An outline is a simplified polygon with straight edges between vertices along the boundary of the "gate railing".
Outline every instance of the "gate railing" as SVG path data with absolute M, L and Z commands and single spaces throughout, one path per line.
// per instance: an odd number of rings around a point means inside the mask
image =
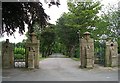
M 104 65 L 105 61 L 105 42 L 97 42 L 97 46 L 96 44 L 95 47 L 96 49 L 97 47 L 97 51 L 95 48 L 95 56 L 96 60 L 96 64 Z
M 25 54 L 25 47 L 23 46 L 18 47 L 20 46 L 17 47 L 15 44 L 14 49 L 14 67 L 17 68 L 22 68 L 26 67 L 26 63 Z
M 25 64 L 25 59 L 14 59 L 14 67 L 17 68 L 24 68 L 26 63 Z

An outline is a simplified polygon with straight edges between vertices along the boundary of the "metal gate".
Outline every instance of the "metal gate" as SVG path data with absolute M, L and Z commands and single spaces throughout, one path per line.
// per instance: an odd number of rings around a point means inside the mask
M 14 57 L 14 67 L 17 68 L 23 68 L 27 66 L 25 66 L 26 64 L 25 59 L 15 59 Z
M 26 66 L 26 57 L 25 54 L 26 56 L 25 51 L 25 47 L 18 47 L 14 46 L 14 67 L 17 68 L 25 68 Z
M 99 41 L 95 42 L 95 56 L 96 60 L 95 58 L 96 62 L 95 60 L 96 64 L 104 65 L 105 61 L 105 41 L 103 40 L 104 41 Z

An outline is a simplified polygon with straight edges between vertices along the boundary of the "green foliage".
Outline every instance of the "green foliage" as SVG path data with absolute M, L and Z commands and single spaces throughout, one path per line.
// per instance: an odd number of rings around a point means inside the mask
M 101 10 L 101 6 L 99 1 L 95 2 L 68 2 L 68 7 L 69 11 L 68 13 L 64 13 L 58 20 L 57 22 L 57 26 L 56 30 L 59 38 L 60 43 L 61 43 L 65 46 L 65 50 L 66 50 L 65 54 L 71 57 L 79 57 L 79 35 L 80 34 L 80 36 L 83 36 L 83 33 L 86 31 L 92 32 L 94 29 L 95 25 L 99 19 L 98 18 L 97 13 L 98 15 L 100 8 Z M 79 29 L 80 31 L 80 32 L 78 35 Z
M 52 24 L 48 24 L 48 26 L 44 28 L 41 28 L 40 24 L 36 21 L 33 26 L 35 34 L 36 34 L 38 40 L 39 38 L 40 42 L 40 51 L 42 55 L 42 57 L 46 57 L 50 55 L 51 53 L 52 55 L 53 48 L 55 41 L 55 33 L 54 29 L 56 26 Z M 27 31 L 26 35 L 28 40 L 30 39 L 29 33 Z
M 76 47 L 74 57 L 76 58 L 80 58 L 80 48 L 78 47 Z
M 100 40 L 103 35 L 106 35 L 108 39 L 109 39 L 109 38 L 118 42 L 118 51 L 120 54 L 120 37 L 119 39 L 120 34 L 120 30 L 119 23 L 120 23 L 118 19 L 120 14 L 120 11 L 119 10 L 115 8 L 115 6 L 112 7 L 110 4 L 104 11 L 101 12 L 104 13 L 100 16 L 99 21 L 95 24 L 96 26 L 95 30 L 92 31 L 94 39 L 97 39 L 95 40 L 99 39 Z M 96 48 L 97 50 L 97 45 Z M 95 43 L 96 45 L 96 42 Z
M 55 26 L 51 24 L 49 26 L 45 28 L 40 31 L 39 31 L 37 27 L 40 27 L 36 25 L 35 24 L 36 29 L 35 27 L 36 31 L 35 29 L 38 39 L 40 39 L 40 52 L 41 52 L 43 57 L 50 56 L 48 55 L 52 54 L 53 48 L 55 41 L 55 34 L 54 30 Z
M 38 21 L 41 27 L 42 27 L 46 26 L 48 19 L 49 21 L 49 17 L 44 11 L 44 10 L 43 6 L 41 2 L 11 2 L 13 3 L 9 2 L 3 2 L 2 5 L 2 15 L 3 13 L 2 20 L 2 29 L 0 29 L 0 33 L 1 32 L 0 34 L 3 34 L 5 32 L 7 32 L 8 36 L 9 34 L 12 35 L 16 30 L 16 28 L 19 28 L 19 33 L 22 34 L 25 32 L 25 24 L 29 25 L 28 26 L 28 28 L 29 32 L 33 32 L 33 27 L 32 27 L 35 21 Z
M 68 6 L 69 12 L 67 13 L 63 13 L 62 15 L 57 21 L 56 25 L 52 24 L 50 24 L 46 27 L 45 28 L 41 28 L 40 24 L 36 21 L 32 27 L 33 27 L 38 39 L 40 40 L 40 51 L 43 57 L 47 57 L 48 56 L 54 52 L 55 53 L 59 52 L 64 54 L 65 55 L 69 56 L 67 57 L 72 57 L 79 58 L 80 53 L 79 46 L 79 38 L 83 37 L 83 33 L 87 31 L 88 31 L 91 33 L 91 37 L 95 39 L 95 52 L 98 53 L 100 49 L 99 47 L 100 42 L 96 40 L 101 40 L 101 37 L 104 35 L 108 36 L 106 37 L 111 37 L 115 39 L 119 42 L 117 33 L 119 29 L 117 25 L 117 21 L 116 19 L 119 12 L 117 11 L 110 12 L 106 14 L 104 14 L 100 16 L 97 15 L 101 9 L 102 6 L 99 1 L 91 2 L 77 2 L 77 0 L 74 2 L 68 2 Z M 115 28 L 113 27 L 115 24 Z M 27 36 L 28 37 L 29 37 L 28 33 Z M 120 48 L 120 43 L 119 46 Z
M 120 55 L 120 38 L 119 36 L 117 43 L 118 41 L 118 52 Z
M 25 55 L 19 54 L 14 54 L 14 58 L 17 59 L 25 59 Z
M 19 54 L 24 55 L 25 53 L 25 48 L 16 48 L 15 46 L 14 53 L 15 54 Z
M 71 58 L 76 61 L 80 61 L 80 59 L 78 58 Z
M 96 27 L 94 31 L 91 32 L 94 33 L 93 35 L 95 39 L 101 39 L 99 38 L 103 35 L 106 35 L 109 39 L 109 37 L 113 39 L 113 40 L 117 40 L 117 39 L 120 34 L 119 30 L 120 32 L 120 29 L 118 19 L 120 17 L 118 17 L 120 13 L 120 11 L 118 11 L 115 7 L 114 5 L 113 7 L 109 5 L 108 8 L 104 8 L 106 9 L 108 9 L 101 12 L 104 13 L 100 16 L 99 20 L 95 25 Z
M 25 48 L 25 42 L 20 42 L 16 44 L 15 43 L 15 47 L 20 48 Z M 24 39 L 24 41 L 25 41 L 25 40 Z
M 73 2 L 68 2 L 68 7 L 70 12 L 68 14 L 70 21 L 68 24 L 69 26 L 73 26 L 74 28 L 78 28 L 81 32 L 81 36 L 85 31 L 91 29 L 88 27 L 95 27 L 95 23 L 97 22 L 98 18 L 97 13 L 98 15 L 99 11 L 101 8 L 100 2 L 96 1 L 98 2 L 75 2 L 71 3 Z
M 17 59 L 24 59 L 25 57 L 25 48 L 19 48 L 15 47 L 14 52 L 14 58 Z
M 94 30 L 92 32 L 91 30 L 92 36 L 93 38 L 97 40 L 100 40 L 100 38 L 104 33 L 106 35 L 110 33 L 110 30 L 106 27 L 108 27 L 108 22 L 103 21 L 103 19 L 99 19 L 99 21 L 94 25 L 96 26 Z

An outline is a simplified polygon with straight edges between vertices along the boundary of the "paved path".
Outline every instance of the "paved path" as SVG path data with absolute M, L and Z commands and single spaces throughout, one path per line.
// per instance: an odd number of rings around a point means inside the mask
M 61 54 L 57 53 L 50 55 L 49 58 L 65 58 L 65 56 Z
M 90 70 L 86 69 L 80 69 L 79 67 L 79 63 L 80 65 L 79 61 L 75 61 L 69 58 L 48 58 L 46 59 L 45 59 L 41 61 L 40 62 L 40 68 L 38 69 L 33 70 L 19 69 L 4 70 L 3 77 L 3 82 L 4 80 L 9 81 L 117 81 L 118 79 L 118 75 L 117 75 L 118 73 L 116 68 L 112 69 L 113 68 L 105 68 L 97 66 L 93 69 Z

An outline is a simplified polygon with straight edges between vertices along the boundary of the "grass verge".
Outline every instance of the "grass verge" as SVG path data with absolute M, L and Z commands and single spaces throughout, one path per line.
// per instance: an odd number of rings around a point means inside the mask
M 80 61 L 80 58 L 71 58 L 76 61 Z

